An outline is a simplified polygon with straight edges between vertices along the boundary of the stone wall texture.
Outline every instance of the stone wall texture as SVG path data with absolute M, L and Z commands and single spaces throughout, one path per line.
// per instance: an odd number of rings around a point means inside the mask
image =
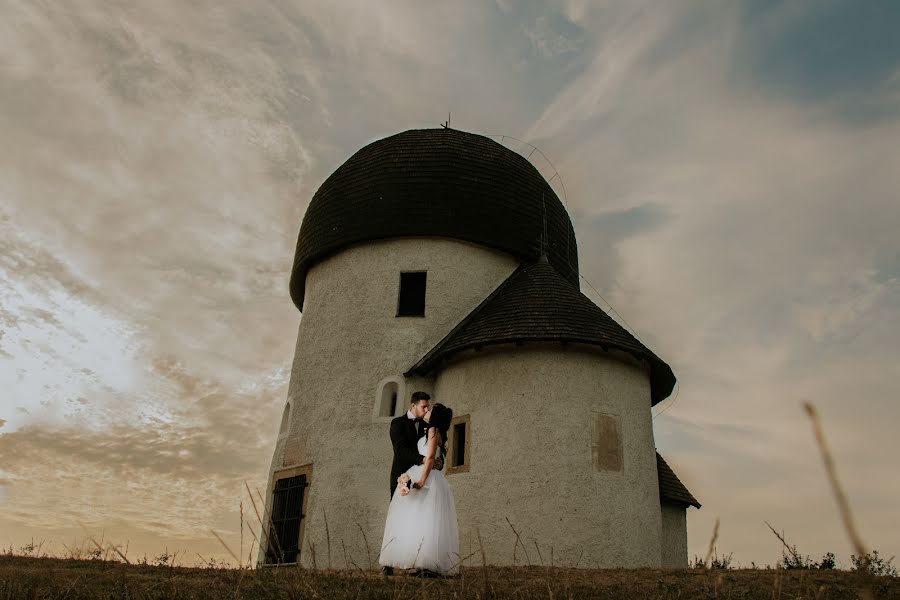
M 662 567 L 671 568 L 683 568 L 688 566 L 686 519 L 686 508 L 670 504 L 662 504 L 662 545 L 661 549 Z
M 504 346 L 470 354 L 442 370 L 435 383 L 436 398 L 452 407 L 456 415 L 471 415 L 469 472 L 449 475 L 456 501 L 460 528 L 461 552 L 464 556 L 479 550 L 479 533 L 489 562 L 496 564 L 549 564 L 551 554 L 556 565 L 591 567 L 659 566 L 661 521 L 649 395 L 649 381 L 644 369 L 587 350 L 550 345 Z M 615 416 L 619 419 L 623 467 L 621 471 L 596 471 L 592 457 L 592 416 L 596 413 Z M 516 548 L 515 528 L 523 544 Z

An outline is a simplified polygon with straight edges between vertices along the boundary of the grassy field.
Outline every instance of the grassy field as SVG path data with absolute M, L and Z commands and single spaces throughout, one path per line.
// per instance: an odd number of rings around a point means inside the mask
M 462 599 L 588 598 L 617 599 L 691 599 L 720 598 L 749 599 L 836 599 L 865 597 L 867 590 L 875 598 L 900 598 L 900 577 L 869 577 L 863 580 L 857 573 L 835 570 L 736 569 L 732 570 L 681 569 L 677 570 L 643 569 L 631 570 L 619 569 L 603 570 L 544 568 L 466 568 L 459 577 L 447 579 L 425 579 L 403 576 L 385 578 L 375 572 L 299 570 L 293 567 L 253 570 L 131 565 L 116 561 L 0 556 L 0 599 L 110 599 L 217 598 L 276 599 L 312 598 L 324 600 L 342 598 L 374 599 L 433 598 Z

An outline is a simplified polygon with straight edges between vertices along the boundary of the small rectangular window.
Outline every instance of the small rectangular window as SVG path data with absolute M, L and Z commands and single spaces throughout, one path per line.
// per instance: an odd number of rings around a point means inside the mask
M 427 272 L 401 272 L 400 285 L 397 316 L 425 316 L 425 301 Z
M 457 467 L 465 465 L 465 451 L 466 431 L 466 427 L 465 423 L 458 423 L 454 425 L 455 446 L 454 449 L 453 466 Z
M 468 472 L 470 467 L 471 429 L 471 424 L 470 415 L 465 415 L 458 417 L 454 417 L 451 423 L 449 434 L 450 439 L 448 446 L 448 463 L 447 474 L 463 472 Z

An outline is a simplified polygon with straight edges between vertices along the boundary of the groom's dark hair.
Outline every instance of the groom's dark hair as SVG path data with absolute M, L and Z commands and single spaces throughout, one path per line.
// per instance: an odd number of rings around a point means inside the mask
M 415 404 L 423 400 L 430 400 L 431 396 L 427 393 L 423 391 L 417 391 L 412 394 L 411 399 L 411 404 Z

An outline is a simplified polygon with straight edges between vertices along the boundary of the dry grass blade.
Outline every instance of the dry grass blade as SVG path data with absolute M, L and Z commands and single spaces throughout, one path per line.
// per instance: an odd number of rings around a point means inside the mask
M 480 551 L 482 558 L 483 589 L 482 598 L 487 599 L 491 597 L 491 590 L 489 586 L 486 561 L 486 556 L 481 535 L 480 530 L 476 530 Z
M 710 568 L 710 561 L 713 554 L 718 535 L 718 531 L 720 522 L 717 516 L 714 526 L 709 546 L 708 551 L 704 560 L 704 564 L 706 568 Z
M 210 531 L 216 538 L 226 550 L 235 560 L 240 565 L 240 560 L 225 542 L 214 530 L 210 529 Z
M 531 562 L 524 544 L 521 540 L 521 537 L 508 518 L 509 517 L 505 517 L 505 519 L 509 525 L 513 532 L 516 537 L 516 544 L 521 546 L 525 555 L 526 560 L 529 565 Z M 513 558 L 515 564 L 515 559 L 516 545 L 514 545 L 514 554 Z
M 252 564 L 252 560 L 253 550 L 255 542 L 255 540 L 251 541 L 249 553 L 248 551 L 248 559 L 247 568 L 251 568 Z
M 533 540 L 533 541 L 538 554 L 541 566 L 544 566 L 544 562 L 536 539 Z
M 326 538 L 327 561 L 328 569 L 332 569 L 331 550 L 330 531 L 327 518 L 327 513 L 323 508 L 323 515 L 325 528 Z
M 464 557 L 458 559 L 456 563 L 453 564 L 449 570 L 452 571 L 458 567 L 460 567 L 464 561 L 478 554 L 477 550 Z
M 280 541 L 274 526 L 271 512 L 268 515 L 268 529 L 260 518 L 261 533 L 264 541 L 269 537 L 266 533 L 266 529 L 270 530 L 271 539 L 268 540 L 266 553 L 268 553 L 268 543 L 274 540 L 277 552 L 280 558 L 280 562 L 284 562 L 284 552 L 281 546 Z M 265 502 L 258 488 L 254 488 L 262 506 L 265 507 Z M 297 562 L 298 566 L 301 563 Z M 251 501 L 252 499 L 252 493 L 251 495 Z M 249 492 L 249 486 L 248 489 L 248 494 Z
M 284 554 L 281 548 L 277 534 L 275 534 L 274 525 L 271 519 L 271 515 L 269 515 L 269 523 L 271 527 L 267 528 L 260 515 L 255 501 L 248 485 L 245 480 L 245 486 L 249 495 L 261 528 L 261 538 L 260 547 L 265 546 L 265 552 L 268 556 L 270 548 L 270 543 L 274 540 L 280 562 L 284 562 Z M 256 491 L 262 505 L 265 506 L 262 496 L 256 487 Z M 268 540 L 267 530 L 271 532 L 272 538 Z
M 763 521 L 769 528 L 776 537 L 780 540 L 784 547 L 791 555 L 796 564 L 802 564 L 802 560 L 792 547 L 789 546 L 783 536 L 778 533 L 767 521 Z
M 310 554 L 313 572 L 318 571 L 316 553 L 315 548 L 315 544 L 309 540 L 307 542 Z M 299 560 L 297 564 L 299 565 Z
M 584 550 L 583 547 L 576 562 L 575 563 L 573 568 L 578 568 L 578 566 L 580 563 L 584 553 Z
M 257 544 L 260 544 L 259 538 L 255 533 L 255 532 L 249 522 L 248 521 L 247 526 L 247 527 L 253 538 Z
M 815 439 L 818 445 L 828 478 L 839 509 L 844 526 L 853 545 L 860 557 L 861 562 L 859 573 L 861 581 L 860 591 L 860 597 L 867 599 L 875 598 L 871 588 L 863 583 L 869 569 L 869 554 L 856 528 L 846 495 L 838 480 L 833 458 L 826 442 L 818 413 L 814 406 L 809 402 L 803 402 L 804 409 L 811 421 Z
M 366 535 L 364 530 L 359 522 L 355 522 L 360 531 L 362 535 L 364 542 L 366 550 L 368 564 L 368 568 L 373 568 L 373 564 L 372 562 L 370 550 Z
M 869 553 L 856 528 L 846 495 L 838 480 L 833 459 L 826 442 L 817 411 L 811 403 L 805 401 L 804 408 L 812 423 L 813 430 L 833 493 L 837 502 L 843 523 L 853 545 L 859 556 L 865 560 Z
M 109 546 L 125 563 L 130 565 L 131 563 L 123 552 L 121 552 L 119 546 L 114 545 L 109 543 Z M 127 551 L 127 545 L 126 547 L 126 553 Z
M 104 549 L 101 544 L 96 541 L 84 524 L 79 521 L 76 521 L 79 526 L 88 534 L 88 539 L 96 546 L 98 551 L 102 553 Z M 111 548 L 126 564 L 131 564 L 125 555 L 120 551 L 119 547 L 110 543 L 108 548 L 106 550 L 107 554 Z M 64 547 L 68 548 L 63 544 Z
M 254 499 L 249 487 L 249 486 L 245 480 L 245 486 L 249 495 L 256 515 L 261 526 L 263 523 L 261 517 Z
M 261 531 L 261 535 L 262 541 L 258 541 L 261 547 L 265 544 L 266 548 L 267 548 L 266 553 L 268 553 L 268 544 L 265 543 L 267 538 L 266 532 L 266 528 L 261 517 L 257 507 L 256 503 L 250 490 L 249 486 L 245 479 L 245 487 L 251 500 L 251 502 L 260 525 Z

